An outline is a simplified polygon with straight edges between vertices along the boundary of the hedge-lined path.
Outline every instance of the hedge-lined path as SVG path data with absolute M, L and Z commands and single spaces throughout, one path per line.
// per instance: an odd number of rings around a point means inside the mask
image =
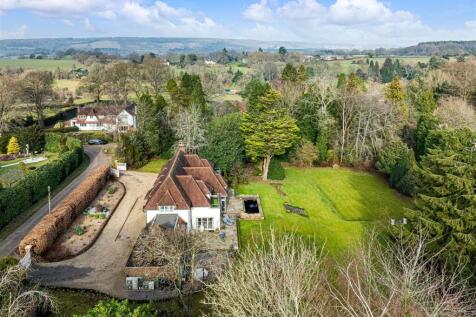
M 5 256 L 10 255 L 16 252 L 20 242 L 27 233 L 48 213 L 48 205 L 47 203 L 42 207 L 11 234 L 0 242 L 0 256 Z M 55 196 L 51 200 L 51 207 L 52 209 L 63 199 L 93 170 L 104 163 L 108 163 L 106 156 L 103 153 L 100 146 L 85 146 L 84 151 L 90 159 L 90 165 L 76 178 Z
M 30 276 L 30 280 L 45 286 L 95 290 L 119 298 L 128 297 L 125 287 L 125 278 L 124 269 L 133 246 L 141 231 L 145 226 L 146 219 L 142 209 L 147 191 L 152 187 L 158 174 L 152 173 L 145 173 L 128 171 L 119 179 L 126 186 L 126 194 L 96 241 L 88 250 L 81 254 L 68 260 L 52 263 L 42 263 L 34 264 Z

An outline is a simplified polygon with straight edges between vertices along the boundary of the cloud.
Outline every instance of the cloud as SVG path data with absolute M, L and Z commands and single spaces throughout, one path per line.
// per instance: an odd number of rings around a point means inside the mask
M 28 26 L 25 24 L 23 24 L 20 26 L 15 30 L 9 31 L 5 31 L 0 29 L 0 39 L 12 39 L 25 38 L 26 33 L 28 29 Z
M 465 27 L 470 29 L 474 29 L 476 32 L 476 20 L 471 20 L 466 22 L 465 23 Z
M 267 0 L 261 0 L 260 2 L 251 4 L 251 5 L 247 7 L 243 14 L 244 18 L 248 20 L 259 22 L 268 22 L 272 20 L 273 14 L 271 9 L 267 4 Z
M 61 21 L 66 25 L 72 27 L 74 26 L 74 23 L 71 21 L 67 19 L 62 19 Z
M 209 17 L 196 14 L 186 9 L 173 7 L 162 1 L 156 1 L 153 5 L 147 6 L 142 5 L 136 2 L 128 1 L 123 6 L 120 12 L 122 16 L 138 24 L 152 29 L 153 35 L 160 36 L 165 36 L 212 37 L 224 32 L 226 33 L 224 28 L 216 24 L 214 20 Z
M 285 4 L 281 7 L 277 9 L 277 13 L 281 16 L 286 18 L 295 19 L 303 19 L 316 18 L 323 15 L 326 11 L 325 7 L 320 4 L 314 0 L 299 0 L 295 1 L 290 1 Z
M 19 9 L 31 10 L 32 11 L 40 14 L 54 16 L 58 16 L 66 14 L 74 15 L 83 14 L 100 10 L 106 10 L 115 6 L 114 1 L 112 0 L 0 0 L 0 10 L 5 11 Z
M 89 33 L 93 33 L 97 31 L 96 27 L 90 22 L 89 18 L 85 18 L 83 22 L 84 23 L 84 27 L 85 31 Z
M 242 13 L 248 20 L 255 21 L 255 25 L 245 31 L 244 34 L 254 34 L 256 39 L 288 40 L 306 42 L 318 47 L 354 47 L 358 48 L 371 47 L 398 47 L 415 44 L 422 41 L 441 40 L 469 40 L 474 39 L 476 34 L 470 32 L 474 21 L 468 21 L 465 28 L 449 30 L 445 29 L 436 29 L 427 25 L 411 12 L 402 10 L 392 10 L 385 2 L 377 0 L 336 0 L 328 5 L 324 5 L 317 0 L 289 0 L 274 9 L 265 1 L 252 4 Z M 276 15 L 280 19 L 269 19 Z

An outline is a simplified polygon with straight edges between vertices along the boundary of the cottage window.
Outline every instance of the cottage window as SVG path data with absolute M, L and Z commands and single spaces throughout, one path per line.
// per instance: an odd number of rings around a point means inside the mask
M 175 210 L 175 206 L 159 206 L 159 211 L 162 212 L 173 212 Z
M 203 227 L 205 230 L 209 230 L 213 229 L 213 218 L 196 218 L 196 227 L 199 228 Z
M 84 115 L 80 115 L 79 118 L 82 119 L 86 119 L 86 116 Z
M 88 125 L 84 123 L 81 123 L 80 125 L 81 127 L 85 127 Z

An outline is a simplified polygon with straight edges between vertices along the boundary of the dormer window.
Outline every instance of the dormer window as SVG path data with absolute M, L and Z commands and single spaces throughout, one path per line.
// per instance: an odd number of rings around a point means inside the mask
M 173 212 L 175 210 L 175 206 L 159 206 L 159 211 L 162 212 Z
M 86 116 L 84 115 L 80 115 L 79 118 L 82 119 L 86 119 Z

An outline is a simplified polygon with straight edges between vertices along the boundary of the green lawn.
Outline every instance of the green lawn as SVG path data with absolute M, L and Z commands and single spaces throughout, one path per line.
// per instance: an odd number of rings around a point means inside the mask
M 241 194 L 259 194 L 265 218 L 263 221 L 240 221 L 240 239 L 245 246 L 255 234 L 273 227 L 278 232 L 295 232 L 304 236 L 315 239 L 326 246 L 326 250 L 335 255 L 351 247 L 362 238 L 369 224 L 388 223 L 390 216 L 400 216 L 404 208 L 410 206 L 409 200 L 401 197 L 380 178 L 372 174 L 348 169 L 318 168 L 306 169 L 286 168 L 286 178 L 281 186 L 262 182 L 256 182 L 239 186 L 237 191 Z M 288 203 L 294 206 L 304 208 L 309 218 L 285 212 L 283 204 Z
M 6 167 L 1 167 L 5 165 L 11 164 L 25 160 L 27 158 L 22 158 L 9 161 L 4 161 L 0 162 L 0 181 L 1 181 L 5 184 L 11 184 L 16 181 L 23 177 L 23 173 L 19 165 L 10 166 Z M 53 153 L 47 152 L 42 154 L 36 155 L 37 156 L 44 156 L 48 158 L 48 160 L 43 161 L 36 163 L 31 164 L 27 164 L 26 167 L 30 168 L 31 167 L 39 167 L 50 162 L 58 158 L 58 153 Z
M 79 62 L 71 59 L 63 59 L 59 60 L 51 59 L 0 59 L 0 68 L 6 67 L 15 68 L 31 69 L 44 70 L 55 71 L 58 67 L 64 70 L 68 70 L 72 69 L 73 65 L 79 66 Z
M 155 159 L 153 160 L 152 160 L 148 163 L 136 171 L 142 172 L 155 173 L 160 173 L 160 172 L 162 168 L 167 162 L 169 160 L 161 159 Z

